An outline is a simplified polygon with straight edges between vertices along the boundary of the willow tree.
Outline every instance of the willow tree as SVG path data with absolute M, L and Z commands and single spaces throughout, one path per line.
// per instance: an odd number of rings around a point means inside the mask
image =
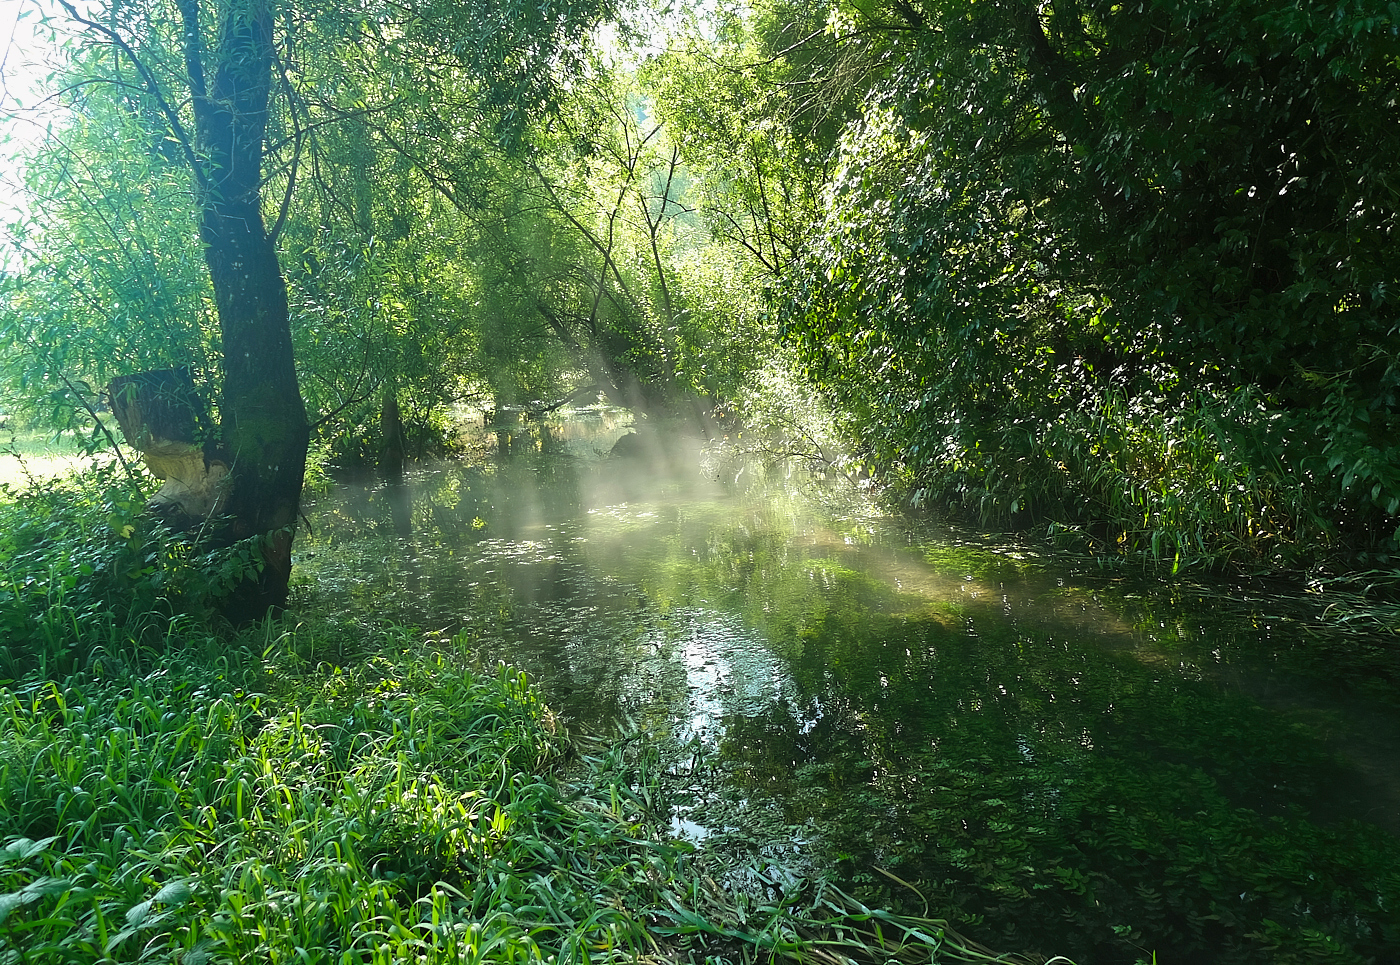
M 57 217 L 100 225 L 109 245 L 98 259 L 74 248 L 84 230 L 37 231 L 29 236 L 31 265 L 47 266 L 53 303 L 32 313 L 53 320 L 65 315 L 63 296 L 89 304 L 88 329 L 29 328 L 20 340 L 50 358 L 55 340 L 114 339 L 100 328 L 130 314 L 126 288 L 161 289 L 163 272 L 178 261 L 178 287 L 189 295 L 191 235 L 197 232 L 206 301 L 213 304 L 216 323 L 162 344 L 159 333 L 125 318 L 122 336 L 149 342 L 148 351 L 114 353 L 150 367 L 202 366 L 189 350 L 199 344 L 209 382 L 200 401 L 214 412 L 203 446 L 209 478 L 224 474 L 216 509 L 199 529 L 216 544 L 248 548 L 225 609 L 237 622 L 255 618 L 285 604 L 309 433 L 298 377 L 282 248 L 284 227 L 316 211 L 297 202 L 306 189 L 343 200 L 364 187 L 363 173 L 342 184 L 336 166 L 324 163 L 323 135 L 339 125 L 367 123 L 390 134 L 381 145 L 429 175 L 467 121 L 490 129 L 501 143 L 519 142 L 521 130 L 552 109 L 560 79 L 582 62 L 577 53 L 609 6 L 605 0 L 559 8 L 520 2 L 426 0 L 355 3 L 321 0 L 51 0 L 63 13 L 47 22 L 71 34 L 64 88 L 53 99 L 69 108 L 69 128 L 57 128 L 45 159 L 55 182 L 67 182 L 69 203 Z M 73 185 L 73 152 L 95 161 L 103 152 L 146 161 L 124 166 L 153 180 Z M 109 353 L 89 353 L 82 368 L 64 375 L 69 384 L 101 384 L 125 372 Z M 175 177 L 182 178 L 193 204 L 157 207 Z M 100 98 L 122 136 L 108 137 L 90 105 Z M 138 246 L 126 243 L 135 225 L 161 222 Z M 119 197 L 127 210 L 114 217 L 108 196 Z M 294 253 L 303 266 L 318 261 L 300 249 Z
M 89 76 L 74 78 L 76 85 L 105 82 L 130 93 L 132 108 L 149 112 L 152 132 L 161 134 L 183 164 L 193 189 L 200 241 L 217 316 L 221 375 L 218 432 L 204 442 L 207 481 L 221 485 L 215 540 L 230 544 L 247 540 L 249 566 L 240 574 L 225 605 L 229 616 L 242 622 L 285 603 L 309 432 L 292 353 L 287 294 L 276 247 L 278 220 L 270 227 L 264 219 L 264 164 L 274 76 L 274 12 L 268 0 L 175 0 L 172 10 L 160 2 L 112 4 L 104 8 L 58 1 L 90 53 L 80 62 Z M 111 57 L 90 57 L 92 47 L 105 48 Z
M 704 7 L 691 12 L 692 22 L 681 21 L 667 49 L 644 63 L 641 73 L 646 92 L 696 182 L 692 192 L 698 209 L 716 236 L 745 255 L 762 275 L 761 285 L 773 282 L 804 254 L 813 225 L 820 220 L 822 198 L 836 171 L 835 149 L 848 120 L 858 113 L 876 63 L 866 49 L 841 42 L 827 27 L 829 12 L 824 5 L 792 0 L 770 0 L 743 6 Z

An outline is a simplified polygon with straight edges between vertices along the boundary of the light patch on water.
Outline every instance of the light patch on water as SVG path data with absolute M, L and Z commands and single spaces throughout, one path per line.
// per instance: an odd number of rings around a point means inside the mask
M 628 678 L 619 680 L 624 699 L 639 706 L 659 698 L 668 707 L 674 735 L 682 743 L 696 740 L 713 748 L 724 735 L 728 718 L 750 718 L 764 713 L 776 703 L 794 707 L 800 704 L 796 682 L 762 635 L 729 614 L 701 607 L 672 611 L 666 624 L 643 634 L 641 652 L 649 655 L 632 668 Z M 799 726 L 808 732 L 822 715 L 818 706 L 809 714 L 799 714 Z
M 678 809 L 671 815 L 671 830 L 674 837 L 697 844 L 701 843 L 713 833 L 714 829 L 690 820 L 683 815 L 688 812 Z
M 551 551 L 551 545 L 540 541 L 483 540 L 476 544 L 478 555 L 482 561 L 542 562 L 555 561 L 563 558 L 557 553 Z

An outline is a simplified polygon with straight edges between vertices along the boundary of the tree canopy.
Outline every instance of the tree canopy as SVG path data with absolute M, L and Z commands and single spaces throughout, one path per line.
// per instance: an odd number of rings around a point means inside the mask
M 50 10 L 70 38 L 52 102 L 64 108 L 28 170 L 39 213 L 18 232 L 25 260 L 8 282 L 6 371 L 31 400 L 59 404 L 134 369 L 186 366 L 230 438 L 230 298 L 286 290 L 286 336 L 271 355 L 293 359 L 311 430 L 341 457 L 373 460 L 384 445 L 386 400 L 420 433 L 460 400 L 540 410 L 596 392 L 654 415 L 693 412 L 738 399 L 763 369 L 794 347 L 805 384 L 826 398 L 867 467 L 915 504 L 951 503 L 1003 524 L 1039 523 L 1159 558 L 1289 565 L 1345 548 L 1394 551 L 1400 476 L 1388 442 L 1396 433 L 1396 84 L 1400 58 L 1394 11 L 1383 3 L 974 3 L 957 0 L 766 1 L 645 11 L 613 4 L 230 2 L 138 1 Z M 275 259 L 263 283 L 217 282 L 215 226 L 258 222 Z M 267 99 L 216 65 L 244 43 Z M 241 197 L 248 213 L 214 214 Z M 245 128 L 213 129 L 242 111 Z

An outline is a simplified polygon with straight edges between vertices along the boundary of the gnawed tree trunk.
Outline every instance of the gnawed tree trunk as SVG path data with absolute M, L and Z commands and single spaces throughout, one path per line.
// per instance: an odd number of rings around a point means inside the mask
M 114 415 L 128 443 L 140 452 L 150 472 L 165 483 L 149 502 L 147 507 L 175 530 L 183 530 L 206 524 L 223 510 L 229 482 L 229 465 L 218 456 L 210 435 L 208 410 L 197 394 L 187 369 L 177 368 L 117 377 L 109 384 L 107 393 Z
M 218 4 L 218 34 L 212 54 L 213 79 L 206 87 L 203 37 L 199 22 L 199 0 L 180 0 L 189 80 L 202 170 L 195 171 L 202 217 L 201 232 L 220 323 L 224 368 L 220 409 L 222 458 L 229 464 L 231 477 L 221 538 L 229 542 L 256 540 L 262 565 L 258 574 L 248 574 L 226 602 L 226 614 L 237 623 L 255 620 L 285 603 L 310 430 L 294 367 L 287 294 L 273 239 L 265 227 L 261 202 L 262 164 L 272 75 L 273 23 L 267 0 L 225 0 Z

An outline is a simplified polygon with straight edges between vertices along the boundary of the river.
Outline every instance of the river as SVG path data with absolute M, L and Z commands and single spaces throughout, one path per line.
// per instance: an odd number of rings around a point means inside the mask
M 530 674 L 573 727 L 636 736 L 666 747 L 677 787 L 673 831 L 724 861 L 765 861 L 791 875 L 826 874 L 863 901 L 951 919 L 990 946 L 1069 955 L 1081 964 L 1158 962 L 1400 961 L 1400 721 L 1396 634 L 1350 623 L 1325 599 L 1286 588 L 1153 579 L 1036 547 L 884 515 L 850 495 L 839 507 L 729 463 L 698 460 L 682 446 L 626 459 L 601 458 L 624 428 L 615 415 L 591 412 L 550 430 L 486 436 L 495 457 L 417 467 L 409 475 L 410 536 L 382 484 L 348 480 L 307 507 L 313 533 L 300 543 L 294 605 L 335 615 L 350 631 L 391 621 L 418 627 L 430 639 L 466 633 L 485 661 L 506 660 Z

